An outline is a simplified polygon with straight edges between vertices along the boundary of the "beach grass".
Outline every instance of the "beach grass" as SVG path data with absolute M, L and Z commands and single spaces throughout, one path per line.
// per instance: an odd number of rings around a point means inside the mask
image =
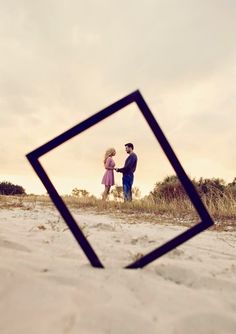
M 168 201 L 161 199 L 157 202 L 155 202 L 149 198 L 140 199 L 136 199 L 131 202 L 127 202 L 111 200 L 105 201 L 98 199 L 94 196 L 78 197 L 76 196 L 66 195 L 61 197 L 71 211 L 78 210 L 97 212 L 97 214 L 105 214 L 114 215 L 124 219 L 127 218 L 127 222 L 131 223 L 133 222 L 138 223 L 144 221 L 148 221 L 154 223 L 171 223 L 190 226 L 200 221 L 195 209 L 189 199 L 177 200 L 175 199 Z M 215 201 L 208 198 L 203 198 L 203 201 L 210 214 L 217 223 L 213 228 L 214 229 L 221 230 L 236 229 L 236 204 L 233 197 L 225 196 Z M 0 195 L 0 209 L 9 209 L 20 208 L 23 210 L 33 210 L 36 206 L 41 208 L 50 207 L 55 208 L 53 203 L 48 195 L 34 195 L 8 196 Z

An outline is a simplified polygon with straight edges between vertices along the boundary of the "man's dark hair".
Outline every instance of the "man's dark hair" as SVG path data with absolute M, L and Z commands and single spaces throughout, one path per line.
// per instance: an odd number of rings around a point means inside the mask
M 124 145 L 132 149 L 133 150 L 134 149 L 134 145 L 132 143 L 128 143 Z

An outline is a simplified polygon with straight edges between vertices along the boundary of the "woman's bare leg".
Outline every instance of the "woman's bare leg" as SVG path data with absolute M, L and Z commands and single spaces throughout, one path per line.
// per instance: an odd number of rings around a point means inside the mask
M 105 186 L 105 189 L 102 196 L 102 199 L 105 200 L 107 199 L 109 192 L 111 187 L 109 186 Z

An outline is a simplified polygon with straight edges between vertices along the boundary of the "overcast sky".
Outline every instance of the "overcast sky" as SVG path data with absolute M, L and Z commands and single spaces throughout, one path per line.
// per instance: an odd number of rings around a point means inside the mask
M 6 180 L 23 185 L 29 193 L 45 193 L 45 189 L 25 158 L 26 154 L 98 111 L 135 90 L 140 90 L 186 171 L 190 177 L 220 177 L 230 182 L 235 176 L 236 154 L 236 112 L 236 0 L 178 0 L 106 1 L 18 0 L 0 1 L 0 144 L 1 150 L 0 181 Z M 70 193 L 73 187 L 85 188 L 98 196 L 102 191 L 101 179 L 104 172 L 102 161 L 105 149 L 113 146 L 117 149 L 116 166 L 121 167 L 126 157 L 123 145 L 128 141 L 134 142 L 139 159 L 135 182 L 144 195 L 151 190 L 156 182 L 174 173 L 136 107 L 132 105 L 51 152 L 40 160 L 60 193 Z M 121 184 L 121 174 L 116 176 L 116 183 Z

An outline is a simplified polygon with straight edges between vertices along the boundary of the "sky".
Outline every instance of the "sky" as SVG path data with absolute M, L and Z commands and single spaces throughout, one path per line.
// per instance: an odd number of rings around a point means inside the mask
M 1 152 L 0 181 L 9 181 L 23 186 L 28 193 L 45 194 L 46 190 L 28 162 L 25 155 L 90 116 L 128 94 L 139 89 L 169 141 L 186 172 L 191 178 L 208 177 L 218 177 L 230 182 L 235 177 L 236 153 L 235 147 L 236 137 L 236 42 L 236 0 L 142 0 L 138 1 L 88 0 L 43 0 L 39 1 L 25 0 L 0 0 L 0 146 Z M 133 104 L 43 156 L 40 161 L 60 194 L 69 194 L 74 187 L 82 188 L 97 196 L 104 190 L 101 181 L 104 172 L 103 159 L 106 148 L 114 147 L 118 153 L 114 157 L 117 167 L 122 167 L 127 156 L 123 145 L 132 141 L 139 159 L 134 184 L 140 189 L 143 196 L 153 189 L 155 183 L 174 172 L 135 104 Z M 121 184 L 121 174 L 115 174 L 116 184 Z

